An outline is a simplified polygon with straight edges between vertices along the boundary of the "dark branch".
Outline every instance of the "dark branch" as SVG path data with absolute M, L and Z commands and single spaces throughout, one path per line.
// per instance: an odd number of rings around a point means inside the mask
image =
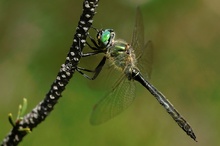
M 10 132 L 4 139 L 1 145 L 4 146 L 8 146 L 17 145 L 22 141 L 23 137 L 27 135 L 27 131 L 22 131 L 18 129 L 20 129 L 29 128 L 31 131 L 46 118 L 53 109 L 56 104 L 60 98 L 63 91 L 74 73 L 79 61 L 81 58 L 81 52 L 84 46 L 85 46 L 86 38 L 88 34 L 88 30 L 89 30 L 92 24 L 93 20 L 92 20 L 95 13 L 95 9 L 98 5 L 98 0 L 85 0 L 83 4 L 83 12 L 78 23 L 78 25 L 76 29 L 76 32 L 74 36 L 73 43 L 68 54 L 67 55 L 66 59 L 65 64 L 62 64 L 59 72 L 49 91 L 46 95 L 46 96 L 37 106 L 20 121 L 16 124 Z

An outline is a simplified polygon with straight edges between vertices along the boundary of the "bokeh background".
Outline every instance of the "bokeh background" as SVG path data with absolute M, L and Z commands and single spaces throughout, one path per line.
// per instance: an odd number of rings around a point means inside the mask
M 117 33 L 117 37 L 130 41 L 134 24 L 136 5 L 140 6 L 142 11 L 145 25 L 145 40 L 152 40 L 154 45 L 154 62 L 151 81 L 173 104 L 192 126 L 197 138 L 197 143 L 187 136 L 148 92 L 142 87 L 138 85 L 137 98 L 129 108 L 120 115 L 100 126 L 90 126 L 89 119 L 93 105 L 104 95 L 102 90 L 91 88 L 86 79 L 76 72 L 55 108 L 48 118 L 30 133 L 20 145 L 29 146 L 47 145 L 84 146 L 182 146 L 188 145 L 193 146 L 215 146 L 220 145 L 220 117 L 220 66 L 220 2 L 216 0 L 182 0 L 178 1 L 172 0 L 117 0 L 105 1 L 101 0 L 92 25 L 98 28 L 113 28 Z M 62 1 L 58 0 L 18 1 L 0 0 L 0 130 L 1 140 L 11 129 L 7 116 L 11 112 L 16 117 L 18 106 L 25 96 L 28 100 L 28 112 L 44 98 L 56 76 L 61 65 L 65 60 L 66 55 L 72 43 L 73 35 L 82 11 L 82 1 L 66 0 Z M 94 87 L 98 81 L 92 81 Z M 91 58 L 96 62 L 96 57 Z

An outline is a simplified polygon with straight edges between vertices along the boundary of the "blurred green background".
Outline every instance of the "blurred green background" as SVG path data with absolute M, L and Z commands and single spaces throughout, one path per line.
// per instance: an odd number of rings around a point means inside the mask
M 137 5 L 141 7 L 144 19 L 146 40 L 152 40 L 154 44 L 154 63 L 151 81 L 175 106 L 178 110 L 191 124 L 199 142 L 195 142 L 183 132 L 151 95 L 142 87 L 138 85 L 137 97 L 131 107 L 115 118 L 99 126 L 90 126 L 89 119 L 93 105 L 103 96 L 103 92 L 89 87 L 87 80 L 76 72 L 55 108 L 48 118 L 36 128 L 29 135 L 25 137 L 21 145 L 27 146 L 50 145 L 91 146 L 175 146 L 197 146 L 214 146 L 219 145 L 220 129 L 220 97 L 220 69 L 219 65 L 220 59 L 220 2 L 216 0 L 182 0 L 178 1 L 172 0 L 115 0 L 107 1 L 101 0 L 95 16 L 93 26 L 100 28 L 113 28 L 117 33 L 117 37 L 130 41 L 135 18 L 135 10 Z M 0 0 L 0 112 L 0 136 L 1 140 L 11 129 L 7 116 L 11 112 L 16 116 L 18 106 L 25 96 L 28 100 L 28 112 L 40 102 L 48 91 L 58 72 L 61 64 L 64 63 L 66 55 L 69 50 L 82 9 L 82 1 L 66 0 L 62 1 L 56 0 L 50 1 L 40 0 L 36 1 L 28 0 L 16 1 Z M 91 82 L 96 85 L 96 80 Z

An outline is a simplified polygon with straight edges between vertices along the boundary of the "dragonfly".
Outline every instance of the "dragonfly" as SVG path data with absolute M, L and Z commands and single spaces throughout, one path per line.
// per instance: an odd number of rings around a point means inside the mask
M 147 80 L 150 75 L 151 70 L 152 56 L 150 55 L 152 51 L 147 51 L 150 45 L 151 45 L 151 41 L 148 41 L 145 45 L 144 40 L 144 27 L 142 15 L 139 7 L 137 8 L 135 26 L 133 32 L 132 40 L 130 44 L 123 40 L 115 39 L 115 33 L 113 29 L 103 29 L 99 30 L 94 28 L 97 32 L 97 41 L 90 36 L 89 36 L 91 40 L 95 46 L 87 45 L 95 51 L 83 55 L 84 57 L 94 55 L 100 53 L 105 53 L 104 57 L 93 71 L 83 68 L 78 67 L 77 71 L 87 78 L 93 80 L 98 76 L 107 60 L 109 61 L 110 65 L 121 73 L 121 75 L 115 83 L 110 91 L 110 92 L 95 105 L 92 112 L 90 120 L 91 124 L 96 125 L 103 123 L 114 117 L 119 114 L 131 105 L 135 98 L 135 88 L 134 81 L 138 82 L 148 90 L 165 109 L 169 114 L 175 121 L 190 137 L 196 141 L 196 137 L 190 125 L 161 92 L 158 90 Z M 83 71 L 94 72 L 94 76 L 90 77 L 82 72 Z M 139 71 L 141 67 L 143 71 Z M 150 58 L 146 58 L 147 55 Z M 142 61 L 145 64 L 141 64 Z

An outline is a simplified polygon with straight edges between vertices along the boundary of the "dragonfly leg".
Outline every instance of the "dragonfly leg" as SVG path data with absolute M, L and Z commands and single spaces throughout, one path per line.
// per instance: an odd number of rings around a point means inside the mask
M 99 50 L 103 48 L 101 47 L 97 44 L 96 40 L 89 35 L 88 35 L 91 41 L 94 45 L 96 47 L 92 47 L 88 42 L 87 44 L 90 48 L 94 50 Z
M 99 45 L 101 44 L 98 44 L 94 38 L 89 35 L 88 35 L 93 44 L 95 45 L 96 49 L 100 50 L 101 49 L 105 49 Z M 90 27 L 93 29 L 98 33 L 99 33 L 99 30 L 96 28 L 92 26 Z
M 96 70 L 91 70 L 80 67 L 77 67 L 76 70 L 86 78 L 92 80 L 96 79 L 96 78 L 99 74 L 101 71 L 103 66 L 104 66 L 106 59 L 105 55 L 102 60 L 100 62 L 95 69 Z M 92 72 L 94 72 L 94 75 L 91 77 L 81 71 Z
M 102 49 L 95 48 L 98 47 L 98 46 L 93 38 L 89 35 L 90 39 L 93 39 L 94 42 L 92 43 L 97 47 L 92 47 L 87 41 L 86 43 L 92 50 L 96 50 L 93 52 L 83 53 L 81 48 L 80 39 L 78 36 L 79 41 L 79 45 L 78 43 L 80 50 L 81 54 L 80 52 L 81 57 L 83 57 L 92 56 L 100 53 L 104 53 L 105 51 Z
M 97 44 L 96 43 L 95 47 L 91 46 L 87 41 L 86 43 L 89 47 L 90 48 L 93 50 L 99 50 L 100 47 L 96 47 Z M 92 43 L 94 44 L 93 41 Z
M 81 52 L 81 56 L 84 57 L 92 56 L 100 53 L 104 53 L 104 51 L 102 50 L 96 50 L 98 51 L 84 53 Z

